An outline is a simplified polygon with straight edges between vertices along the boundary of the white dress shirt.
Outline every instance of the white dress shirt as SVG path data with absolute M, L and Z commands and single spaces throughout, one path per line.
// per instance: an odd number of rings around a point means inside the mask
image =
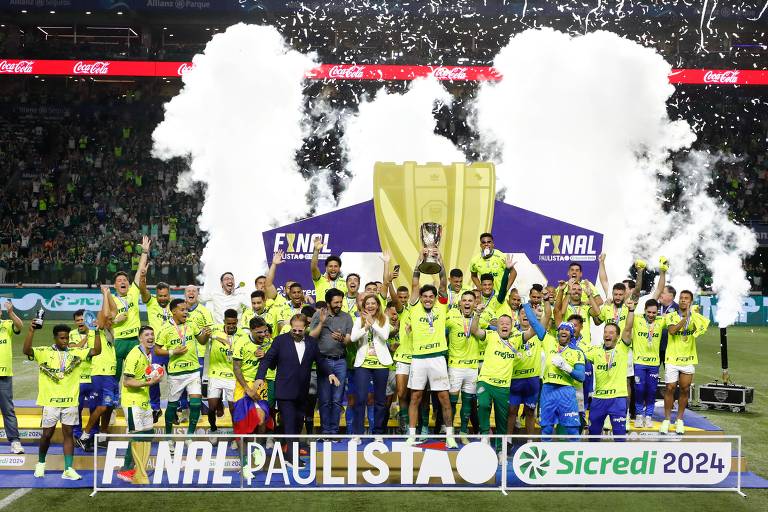
M 302 341 L 296 342 L 294 340 L 296 350 L 297 352 L 299 363 L 301 363 L 306 349 L 306 345 L 304 340 L 302 337 Z

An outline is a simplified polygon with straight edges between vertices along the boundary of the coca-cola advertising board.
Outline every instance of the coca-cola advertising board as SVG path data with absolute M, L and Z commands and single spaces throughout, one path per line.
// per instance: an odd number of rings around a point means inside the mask
M 0 75 L 57 75 L 80 76 L 124 76 L 177 78 L 194 68 L 193 62 L 139 61 L 6 59 L 0 57 Z M 321 64 L 306 73 L 307 79 L 347 80 L 407 81 L 430 76 L 443 81 L 497 81 L 504 78 L 495 68 L 487 66 L 443 66 L 348 64 Z M 719 70 L 697 69 L 674 69 L 669 76 L 669 81 L 673 84 L 725 85 L 768 85 L 768 70 Z

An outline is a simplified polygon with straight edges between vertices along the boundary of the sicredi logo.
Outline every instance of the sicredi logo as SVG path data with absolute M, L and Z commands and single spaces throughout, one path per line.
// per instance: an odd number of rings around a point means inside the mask
M 594 248 L 594 235 L 571 235 L 547 234 L 541 236 L 539 256 L 539 261 L 551 262 L 570 261 L 595 261 L 597 256 L 596 250 Z
M 685 442 L 672 444 L 645 442 L 619 443 L 598 443 L 576 442 L 572 443 L 528 443 L 514 454 L 512 467 L 516 475 L 523 483 L 531 485 L 594 485 L 598 486 L 613 485 L 712 485 L 723 481 L 730 471 L 731 443 L 705 442 L 701 443 Z
M 314 248 L 314 239 L 318 237 L 322 239 L 323 246 L 320 252 L 319 259 L 324 259 L 332 253 L 329 244 L 330 235 L 327 233 L 308 233 L 278 232 L 275 236 L 273 251 L 283 250 L 284 254 L 284 259 L 288 260 L 293 259 L 311 259 Z

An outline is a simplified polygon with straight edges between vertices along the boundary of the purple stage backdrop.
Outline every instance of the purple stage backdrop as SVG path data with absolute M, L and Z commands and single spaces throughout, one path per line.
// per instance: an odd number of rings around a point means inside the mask
M 570 261 L 577 261 L 582 264 L 585 277 L 594 282 L 598 270 L 597 257 L 601 251 L 603 238 L 602 234 L 520 208 L 496 200 L 492 230 L 497 249 L 506 252 L 525 253 L 531 262 L 539 267 L 550 283 L 564 278 Z M 273 253 L 280 248 L 285 252 L 286 262 L 278 267 L 275 284 L 281 285 L 289 278 L 298 280 L 306 289 L 312 289 L 312 285 L 309 262 L 312 256 L 313 238 L 321 235 L 325 244 L 320 256 L 321 261 L 332 254 L 341 254 L 345 252 L 364 252 L 379 253 L 381 249 L 377 232 L 373 200 L 276 228 L 263 233 L 267 261 L 271 262 Z M 468 267 L 469 262 L 449 262 L 453 266 Z M 479 246 L 476 237 L 470 243 Z

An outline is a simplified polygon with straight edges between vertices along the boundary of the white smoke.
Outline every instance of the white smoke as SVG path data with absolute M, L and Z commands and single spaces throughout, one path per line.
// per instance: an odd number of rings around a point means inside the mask
M 669 120 L 665 104 L 675 89 L 667 81 L 671 66 L 655 51 L 608 32 L 594 32 L 576 38 L 550 29 L 526 31 L 514 37 L 495 59 L 493 64 L 505 77 L 501 82 L 482 84 L 475 101 L 474 123 L 487 150 L 497 151 L 497 175 L 509 203 L 603 233 L 608 275 L 613 282 L 623 279 L 634 256 L 653 257 L 652 266 L 660 254 L 670 258 L 672 276 L 677 289 L 694 281 L 686 274 L 697 247 L 704 251 L 725 305 L 717 310 L 720 325 L 734 323 L 741 300 L 748 289 L 740 259 L 754 249 L 754 237 L 748 229 L 736 226 L 706 193 L 706 186 L 701 179 L 685 197 L 691 215 L 663 212 L 658 177 L 671 174 L 670 153 L 688 147 L 696 138 L 687 122 Z
M 206 282 L 217 283 L 220 273 L 234 271 L 236 279 L 251 282 L 264 264 L 263 230 L 305 215 L 308 209 L 304 199 L 309 184 L 300 175 L 294 156 L 302 144 L 304 133 L 302 126 L 304 73 L 316 65 L 312 57 L 291 50 L 274 27 L 238 24 L 213 37 L 202 53 L 193 57 L 194 68 L 183 75 L 184 88 L 165 107 L 165 117 L 153 134 L 153 155 L 162 159 L 187 157 L 190 169 L 179 183 L 201 182 L 207 185 L 199 225 L 209 236 L 202 257 Z
M 452 97 L 438 81 L 432 78 L 415 80 L 405 94 L 389 93 L 383 88 L 378 91 L 373 100 L 361 102 L 357 113 L 347 119 L 344 129 L 344 144 L 348 160 L 348 168 L 353 177 L 340 199 L 340 206 L 347 206 L 371 199 L 373 185 L 372 180 L 374 165 L 376 161 L 401 163 L 405 161 L 415 161 L 419 163 L 436 162 L 448 163 L 465 161 L 467 157 L 448 139 L 434 133 L 435 123 L 433 108 L 437 105 L 449 105 Z

